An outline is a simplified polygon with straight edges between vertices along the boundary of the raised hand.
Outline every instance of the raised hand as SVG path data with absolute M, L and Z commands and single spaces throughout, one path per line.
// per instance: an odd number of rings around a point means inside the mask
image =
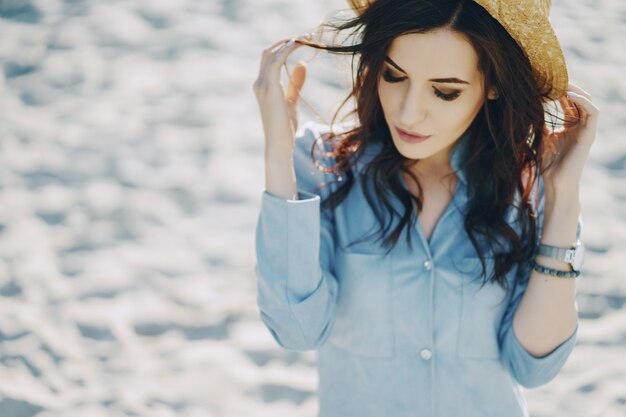
M 299 94 L 306 78 L 306 65 L 302 62 L 298 62 L 289 76 L 290 80 L 286 93 L 280 78 L 280 70 L 290 53 L 299 46 L 298 40 L 310 38 L 310 33 L 297 38 L 284 38 L 264 49 L 258 76 L 253 85 L 253 89 L 260 108 L 265 134 L 266 146 L 271 148 L 290 149 L 293 145 L 293 140 L 298 123 L 297 106 Z

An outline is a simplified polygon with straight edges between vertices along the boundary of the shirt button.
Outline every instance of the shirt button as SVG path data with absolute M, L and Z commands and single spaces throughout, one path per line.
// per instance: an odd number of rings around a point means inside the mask
M 432 354 L 431 350 L 427 349 L 423 349 L 420 351 L 420 355 L 422 359 L 427 360 L 431 359 L 432 355 Z
M 431 270 L 432 268 L 432 261 L 428 259 L 425 261 L 424 261 L 423 265 L 426 270 Z

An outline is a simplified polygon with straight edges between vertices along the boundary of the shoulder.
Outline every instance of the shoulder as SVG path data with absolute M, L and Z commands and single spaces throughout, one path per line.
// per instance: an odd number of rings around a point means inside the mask
M 317 160 L 325 160 L 325 166 L 332 165 L 336 162 L 329 154 L 341 141 L 345 137 L 341 134 L 351 130 L 359 126 L 353 122 L 348 122 L 333 125 L 332 130 L 329 125 L 313 121 L 308 121 L 299 128 L 296 134 L 296 141 L 295 145 L 296 151 L 302 157 L 307 156 L 310 160 L 312 148 Z M 376 156 L 382 151 L 383 145 L 380 141 L 367 141 L 363 150 L 359 158 L 352 161 L 352 171 L 358 177 L 362 175 L 363 171 Z M 327 138 L 332 134 L 336 135 L 331 139 Z
M 352 124 L 335 124 L 332 129 L 330 125 L 314 121 L 307 121 L 296 131 L 295 138 L 295 147 L 310 153 L 314 143 L 316 146 L 316 151 L 331 151 L 331 144 L 336 143 L 340 140 L 341 134 L 353 128 Z M 330 141 L 325 139 L 332 133 L 336 133 L 336 137 Z
M 336 179 L 337 175 L 326 172 L 319 168 L 328 167 L 332 167 L 336 162 L 331 153 L 334 143 L 338 141 L 339 137 L 330 141 L 325 138 L 332 132 L 339 133 L 349 129 L 349 127 L 342 125 L 337 125 L 333 130 L 329 125 L 313 121 L 307 121 L 300 126 L 295 134 L 295 138 L 293 154 L 294 166 L 298 187 L 302 190 L 318 195 L 323 196 L 322 190 L 324 190 L 327 184 L 331 183 Z M 320 167 L 316 166 L 317 163 Z
M 340 140 L 341 134 L 330 140 L 328 139 L 331 133 L 342 133 L 348 129 L 342 125 L 333 129 L 329 125 L 313 121 L 306 121 L 296 132 L 294 146 L 294 163 L 308 169 L 314 168 L 313 162 L 312 158 L 323 163 L 327 167 L 329 163 L 334 164 L 334 158 L 332 158 L 331 153 L 334 147 Z
M 337 162 L 331 153 L 344 137 L 342 133 L 352 130 L 358 126 L 353 122 L 336 124 L 332 126 L 314 121 L 307 121 L 296 131 L 294 147 L 294 164 L 297 176 L 304 180 L 317 182 L 318 186 L 324 182 L 328 183 L 338 179 L 339 174 L 326 173 L 315 167 L 314 160 L 326 167 L 333 167 Z M 365 169 L 374 158 L 382 151 L 383 145 L 379 142 L 368 142 L 359 158 L 351 161 L 351 170 L 357 181 L 362 176 Z M 329 139 L 331 134 L 336 135 Z

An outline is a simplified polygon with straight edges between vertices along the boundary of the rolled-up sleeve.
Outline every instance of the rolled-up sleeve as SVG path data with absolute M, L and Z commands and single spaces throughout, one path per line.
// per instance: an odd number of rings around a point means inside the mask
M 338 288 L 337 281 L 331 267 L 334 250 L 334 223 L 332 215 L 320 209 L 321 199 L 324 195 L 319 186 L 331 176 L 318 170 L 311 161 L 311 150 L 314 141 L 324 148 L 319 136 L 320 125 L 314 122 L 307 122 L 296 133 L 293 157 L 298 191 L 298 200 L 286 200 L 267 191 L 263 191 L 255 239 L 256 258 L 255 271 L 257 278 L 257 301 L 260 312 L 260 317 L 278 344 L 287 349 L 300 351 L 316 349 L 323 344 L 328 337 L 333 326 Z
M 515 380 L 521 385 L 527 388 L 534 388 L 545 384 L 554 379 L 568 359 L 575 345 L 578 331 L 578 325 L 568 339 L 563 342 L 552 351 L 542 356 L 534 356 L 525 349 L 516 336 L 512 326 L 513 319 L 529 281 L 532 270 L 532 265 L 528 262 L 521 265 L 517 271 L 516 284 L 510 301 L 500 326 L 499 336 L 503 362 Z M 538 233 L 542 230 L 544 207 L 543 182 L 540 178 L 537 186 L 539 195 L 537 225 Z M 576 237 L 580 238 L 583 229 L 582 212 L 578 218 Z

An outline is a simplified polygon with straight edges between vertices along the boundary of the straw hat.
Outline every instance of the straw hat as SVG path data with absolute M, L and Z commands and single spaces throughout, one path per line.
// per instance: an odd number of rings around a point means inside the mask
M 552 0 L 473 0 L 482 7 L 504 27 L 511 36 L 525 52 L 534 70 L 544 78 L 552 88 L 549 94 L 550 99 L 557 100 L 566 95 L 568 88 L 568 74 L 564 56 L 558 40 L 548 18 Z M 348 0 L 348 2 L 358 15 L 375 0 Z

